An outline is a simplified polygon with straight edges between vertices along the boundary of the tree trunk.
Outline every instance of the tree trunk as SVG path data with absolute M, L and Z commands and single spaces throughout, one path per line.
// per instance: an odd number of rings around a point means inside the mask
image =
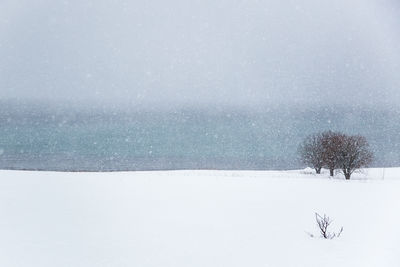
M 317 174 L 320 174 L 321 172 L 321 168 L 315 168 Z
M 349 173 L 345 173 L 344 176 L 345 174 L 345 178 L 346 180 L 350 180 L 350 178 L 351 174 Z
M 333 178 L 334 174 L 334 169 L 330 169 L 330 176 L 332 176 Z

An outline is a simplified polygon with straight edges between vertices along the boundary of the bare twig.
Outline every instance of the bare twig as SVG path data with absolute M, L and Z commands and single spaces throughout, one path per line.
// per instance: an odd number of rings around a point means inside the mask
M 343 227 L 341 227 L 340 231 L 337 233 L 328 231 L 328 228 L 332 222 L 332 220 L 326 215 L 324 214 L 322 217 L 320 214 L 316 213 L 315 214 L 317 225 L 320 231 L 321 237 L 323 237 L 325 239 L 332 239 L 336 237 L 339 237 L 343 231 Z

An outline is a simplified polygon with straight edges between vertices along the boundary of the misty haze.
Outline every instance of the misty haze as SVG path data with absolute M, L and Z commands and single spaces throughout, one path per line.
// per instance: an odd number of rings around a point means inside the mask
M 6 1 L 1 4 L 0 50 L 1 146 L 2 152 L 0 164 L 1 168 L 72 170 L 130 170 L 200 168 L 245 169 L 286 169 L 301 167 L 295 153 L 299 140 L 319 128 L 348 131 L 367 135 L 379 157 L 375 164 L 393 167 L 400 163 L 398 144 L 400 91 L 400 39 L 400 5 L 395 1 L 301 1 L 266 1 L 149 1 L 122 1 L 107 1 Z
M 400 267 L 400 213 L 398 208 L 400 185 L 400 0 L 143 0 L 0 0 L 0 266 L 55 267 L 72 266 L 205 267 L 312 266 L 335 267 Z

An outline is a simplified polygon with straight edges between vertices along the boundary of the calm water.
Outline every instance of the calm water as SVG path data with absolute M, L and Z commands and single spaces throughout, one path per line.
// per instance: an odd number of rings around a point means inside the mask
M 376 156 L 375 165 L 400 166 L 400 114 L 381 110 L 359 110 L 338 108 L 306 110 L 292 108 L 267 110 L 262 112 L 193 110 L 189 109 L 172 112 L 126 112 L 78 111 L 72 112 L 67 109 L 55 109 L 39 107 L 23 107 L 9 106 L 1 108 L 0 117 L 0 169 L 85 170 L 90 171 L 175 169 L 287 169 L 303 167 L 298 161 L 296 152 L 298 145 L 307 134 L 317 131 L 329 129 L 362 134 L 367 137 Z

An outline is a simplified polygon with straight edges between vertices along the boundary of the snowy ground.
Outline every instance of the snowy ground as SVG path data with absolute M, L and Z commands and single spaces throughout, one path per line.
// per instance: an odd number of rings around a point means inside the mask
M 334 179 L 329 179 L 326 173 L 320 176 L 309 174 L 305 171 L 190 171 L 111 173 L 65 173 L 41 172 L 0 171 L 0 266 L 38 266 L 42 267 L 83 266 L 158 266 L 162 267 L 281 266 L 295 267 L 330 266 L 400 266 L 400 168 L 385 169 L 371 169 L 359 174 L 351 181 L 346 181 L 339 175 Z M 344 226 L 344 231 L 340 239 L 326 240 L 311 237 L 305 232 L 318 233 L 313 212 L 326 213 L 334 219 L 333 231 Z

